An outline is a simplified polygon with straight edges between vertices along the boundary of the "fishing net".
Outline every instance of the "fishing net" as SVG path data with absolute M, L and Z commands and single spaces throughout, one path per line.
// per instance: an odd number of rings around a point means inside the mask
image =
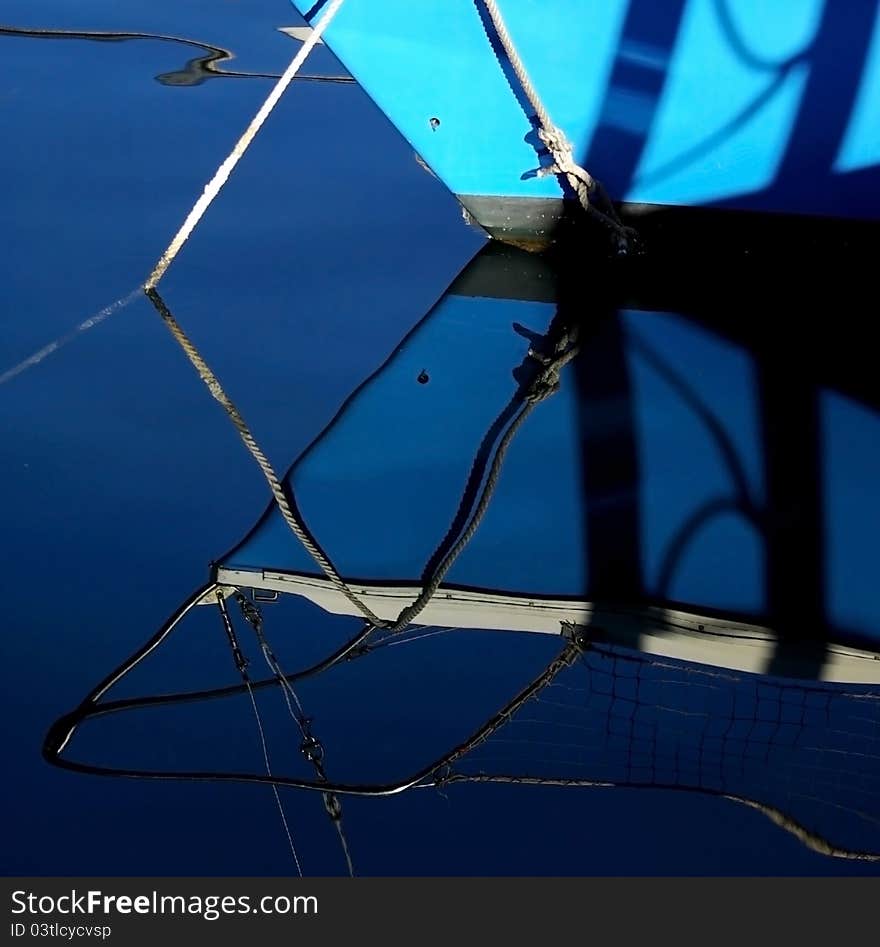
M 576 653 L 571 647 L 560 663 L 526 699 L 509 704 L 486 728 L 435 769 L 436 783 L 497 782 L 568 787 L 661 789 L 722 797 L 759 811 L 814 850 L 838 857 L 880 859 L 880 690 L 872 687 L 797 681 L 691 664 L 595 643 Z

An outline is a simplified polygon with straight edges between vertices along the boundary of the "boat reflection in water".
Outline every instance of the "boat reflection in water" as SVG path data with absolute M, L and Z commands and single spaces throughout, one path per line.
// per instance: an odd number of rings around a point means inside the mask
M 655 252 L 637 260 L 595 261 L 573 227 L 544 255 L 489 243 L 375 373 L 357 389 L 283 480 L 284 497 L 314 546 L 344 581 L 329 577 L 293 534 L 275 502 L 243 540 L 214 565 L 211 583 L 196 593 L 151 641 L 48 734 L 46 756 L 69 769 L 142 777 L 246 780 L 317 791 L 338 826 L 346 796 L 386 796 L 417 787 L 496 782 L 559 786 L 562 794 L 616 787 L 657 788 L 725 799 L 759 812 L 814 851 L 838 858 L 876 860 L 880 851 L 880 614 L 876 602 L 876 540 L 880 527 L 880 387 L 864 324 L 861 268 L 875 235 L 825 248 L 802 241 L 789 266 L 774 249 L 781 232 L 757 235 L 758 251 L 734 253 L 706 217 L 686 262 L 663 251 L 663 221 L 654 227 Z M 85 718 L 147 706 L 272 689 L 281 688 L 302 735 L 303 772 L 167 772 L 95 766 L 70 759 L 70 738 Z M 428 702 L 425 723 L 477 702 L 463 694 L 468 663 L 485 660 L 485 635 L 515 645 L 524 638 L 548 642 L 540 663 L 511 675 L 515 685 L 480 718 L 456 722 L 446 747 L 411 747 L 412 764 L 378 754 L 364 773 L 334 756 L 333 776 L 294 689 L 308 676 L 316 689 L 339 673 L 378 674 L 384 746 L 388 729 L 418 730 L 417 709 L 397 704 L 396 683 L 412 698 L 413 680 L 441 688 L 444 703 Z M 110 690 L 198 605 L 217 606 L 245 683 L 185 694 L 111 699 Z M 307 599 L 329 614 L 357 616 L 345 641 L 329 638 L 319 661 L 304 672 L 281 666 L 274 654 L 315 631 L 273 626 L 273 601 Z M 443 629 L 455 642 L 457 662 L 440 670 L 421 656 Z M 264 682 L 248 677 L 242 651 L 264 656 L 271 674 Z M 352 707 L 350 726 L 368 731 L 370 713 Z

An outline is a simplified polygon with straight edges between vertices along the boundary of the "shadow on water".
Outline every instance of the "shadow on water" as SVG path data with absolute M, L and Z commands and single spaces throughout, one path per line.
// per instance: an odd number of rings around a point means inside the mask
M 831 642 L 865 640 L 864 632 L 830 616 L 826 599 L 833 582 L 829 572 L 827 431 L 822 428 L 821 399 L 833 391 L 876 414 L 880 401 L 869 325 L 862 314 L 873 305 L 869 276 L 880 245 L 876 224 L 669 208 L 642 220 L 642 254 L 609 258 L 602 233 L 568 204 L 549 250 L 538 256 L 496 244 L 484 251 L 484 270 L 510 280 L 510 299 L 553 285 L 558 323 L 578 328 L 581 350 L 569 370 L 576 375 L 586 572 L 589 578 L 580 593 L 589 600 L 610 605 L 681 605 L 672 593 L 676 576 L 693 542 L 720 517 L 735 516 L 759 536 L 762 553 L 763 622 L 778 634 L 776 653 L 767 669 L 774 673 L 818 678 Z M 650 362 L 702 426 L 724 464 L 732 487 L 727 495 L 711 497 L 695 509 L 668 540 L 653 582 L 646 575 L 645 537 L 651 531 L 643 507 L 649 484 L 643 466 L 639 399 L 632 374 L 634 352 Z M 730 343 L 747 356 L 754 372 L 751 392 L 760 440 L 756 453 L 763 490 L 751 484 L 734 440 L 688 380 L 706 367 L 682 359 L 666 363 L 629 332 L 622 313 L 628 309 L 680 313 L 706 337 Z M 516 270 L 531 271 L 542 281 L 526 289 Z M 491 289 L 470 291 L 504 295 L 504 287 L 490 278 Z M 679 457 L 683 477 L 688 464 Z
M 0 25 L 0 35 L 34 39 L 64 39 L 107 43 L 146 40 L 179 45 L 202 50 L 203 54 L 189 59 L 180 69 L 154 76 L 157 82 L 170 86 L 196 86 L 215 78 L 279 78 L 281 74 L 231 70 L 222 66 L 235 58 L 234 52 L 225 48 L 187 38 L 160 34 L 124 31 L 85 31 L 15 27 Z M 341 83 L 354 83 L 350 76 L 321 75 L 301 73 L 295 79 L 306 81 Z
M 822 396 L 833 390 L 877 414 L 880 395 L 865 308 L 872 308 L 871 269 L 880 247 L 878 226 L 780 217 L 764 218 L 723 212 L 669 209 L 643 221 L 644 254 L 596 265 L 574 210 L 561 222 L 551 254 L 558 287 L 558 306 L 566 321 L 581 320 L 582 351 L 572 367 L 577 377 L 586 545 L 590 599 L 612 603 L 677 604 L 670 591 L 688 546 L 716 517 L 736 515 L 758 533 L 763 551 L 764 622 L 778 633 L 777 653 L 767 668 L 772 673 L 818 677 L 830 641 L 865 639 L 856 629 L 842 627 L 830 617 L 826 595 L 830 587 L 827 494 L 827 437 L 819 409 Z M 689 406 L 724 460 L 733 487 L 729 496 L 711 498 L 680 526 L 668 543 L 655 585 L 648 582 L 644 572 L 646 523 L 642 506 L 646 483 L 640 455 L 639 405 L 632 375 L 633 353 L 640 345 L 627 331 L 621 312 L 634 307 L 641 310 L 683 313 L 691 325 L 710 337 L 735 344 L 751 360 L 764 497 L 751 488 L 733 442 L 688 381 L 705 367 L 682 360 L 663 364 L 656 353 L 642 352 Z

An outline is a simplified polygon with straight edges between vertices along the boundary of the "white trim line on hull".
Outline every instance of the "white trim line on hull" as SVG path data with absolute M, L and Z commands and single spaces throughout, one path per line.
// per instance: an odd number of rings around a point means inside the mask
M 416 624 L 458 628 L 561 634 L 565 625 L 586 626 L 596 639 L 640 650 L 651 655 L 745 672 L 768 674 L 780 652 L 780 641 L 773 629 L 687 611 L 654 607 L 602 607 L 583 600 L 535 598 L 441 587 L 420 615 Z M 331 614 L 360 615 L 351 604 L 328 580 L 318 577 L 268 571 L 254 571 L 219 566 L 216 579 L 220 585 L 299 595 Z M 830 683 L 880 684 L 880 654 L 828 643 L 817 674 L 815 668 L 805 676 Z M 412 587 L 350 583 L 353 592 L 382 619 L 393 620 L 414 595 Z M 791 654 L 792 676 L 797 678 L 797 654 Z

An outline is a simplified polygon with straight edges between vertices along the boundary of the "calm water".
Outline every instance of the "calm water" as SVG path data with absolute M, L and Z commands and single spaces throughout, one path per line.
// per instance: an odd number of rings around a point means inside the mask
M 147 638 L 207 576 L 208 565 L 249 531 L 266 505 L 266 486 L 226 419 L 200 384 L 147 300 L 140 297 L 35 366 L 0 385 L 3 438 L 6 726 L 8 753 L 6 874 L 280 875 L 294 870 L 269 789 L 257 786 L 123 781 L 62 772 L 45 765 L 39 751 L 47 727 Z M 412 152 L 354 84 L 299 83 L 293 85 L 161 286 L 163 296 L 223 381 L 277 467 L 284 470 L 324 428 L 350 393 L 380 366 L 482 244 L 444 188 L 414 162 Z M 108 42 L 0 35 L 0 88 L 4 315 L 1 373 L 141 283 L 212 172 L 269 91 L 270 78 L 212 77 L 194 86 L 155 79 L 180 72 L 199 50 L 156 40 Z M 427 789 L 386 800 L 347 800 L 345 822 L 359 874 L 552 874 L 857 873 L 873 869 L 817 856 L 757 815 L 710 798 L 665 792 L 562 793 L 549 788 L 453 787 L 445 795 Z M 475 634 L 412 644 L 363 673 L 358 662 L 303 687 L 303 697 L 327 748 L 329 770 L 379 780 L 400 776 L 488 715 L 553 656 L 545 642 Z M 61 0 L 2 0 L 0 25 L 48 29 L 155 32 L 183 36 L 235 51 L 229 70 L 280 73 L 296 48 L 277 28 L 298 22 L 285 0 L 89 1 L 74 8 Z M 259 748 L 248 704 L 237 700 L 95 721 L 75 745 L 78 756 L 109 765 L 260 769 Z M 215 614 L 199 614 L 163 652 L 126 682 L 120 694 L 156 693 L 236 682 Z M 352 634 L 357 624 L 297 601 L 267 608 L 267 627 L 285 665 L 303 667 Z M 337 874 L 345 867 L 317 797 L 287 792 L 283 796 L 306 874 Z M 295 769 L 298 741 L 277 713 L 267 721 L 278 771 Z M 309 68 L 332 76 L 341 70 L 326 49 L 318 49 Z

